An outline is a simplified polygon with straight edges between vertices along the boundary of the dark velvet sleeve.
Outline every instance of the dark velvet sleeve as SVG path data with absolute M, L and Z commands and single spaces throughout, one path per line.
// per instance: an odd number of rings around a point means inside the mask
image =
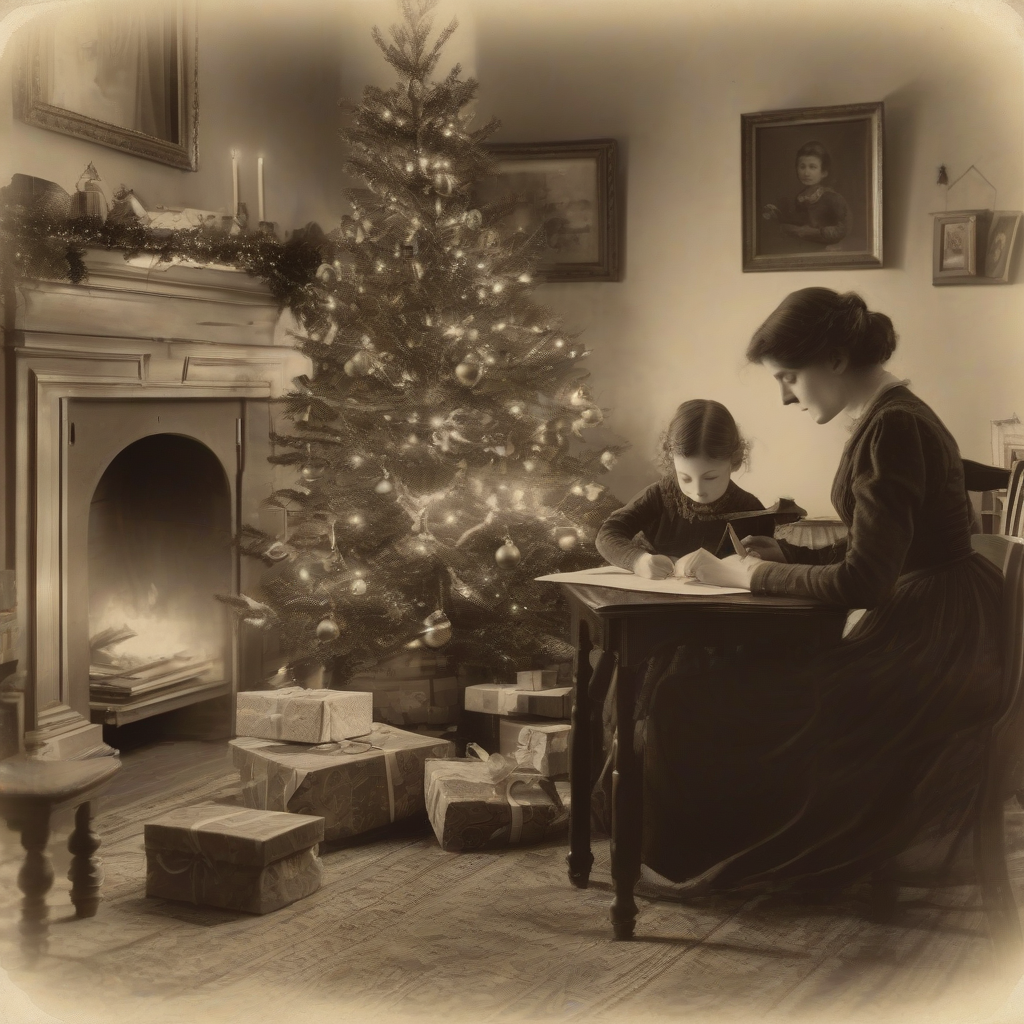
M 924 501 L 926 480 L 926 442 L 921 421 L 908 411 L 894 410 L 879 414 L 874 423 L 867 425 L 854 453 L 851 484 L 854 498 L 853 519 L 843 560 L 831 565 L 764 563 L 753 572 L 752 589 L 753 593 L 803 596 L 850 608 L 873 608 L 886 599 L 894 587 L 913 536 L 913 522 Z
M 819 548 L 810 548 L 799 545 L 795 545 L 781 539 L 777 542 L 785 555 L 788 563 L 810 565 L 827 565 L 842 561 L 845 557 L 847 549 L 847 539 L 843 538 L 835 544 Z
M 653 484 L 608 518 L 600 529 L 595 541 L 598 552 L 611 564 L 632 571 L 634 563 L 641 554 L 647 553 L 645 548 L 633 538 L 642 531 L 649 537 L 654 535 L 656 525 L 664 514 L 664 505 L 660 485 Z
M 833 223 L 821 227 L 818 232 L 821 242 L 828 244 L 838 242 L 846 236 L 848 215 L 847 206 L 842 196 L 834 192 L 828 192 L 823 198 L 827 203 Z

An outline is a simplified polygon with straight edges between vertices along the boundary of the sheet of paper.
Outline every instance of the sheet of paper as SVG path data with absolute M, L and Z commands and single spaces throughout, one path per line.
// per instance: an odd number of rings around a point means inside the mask
M 560 573 L 537 577 L 537 581 L 554 582 L 609 587 L 617 589 L 677 596 L 714 596 L 749 593 L 749 589 L 722 587 L 701 583 L 693 579 L 672 577 L 661 580 L 651 580 L 640 577 L 627 570 L 613 566 L 602 566 L 596 568 L 567 573 Z

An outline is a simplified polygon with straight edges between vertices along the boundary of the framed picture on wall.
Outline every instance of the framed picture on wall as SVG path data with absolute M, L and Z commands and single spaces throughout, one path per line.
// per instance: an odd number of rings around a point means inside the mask
M 963 283 L 976 280 L 986 251 L 988 216 L 988 210 L 950 212 L 934 215 L 933 240 L 933 284 Z
M 1009 284 L 1021 221 L 1024 214 L 1017 211 L 993 211 L 991 219 L 991 223 L 988 234 L 984 264 L 984 278 L 991 283 Z
M 183 169 L 198 169 L 198 109 L 196 0 L 134 0 L 101 0 L 95 3 L 62 6 L 39 17 L 26 32 L 15 81 L 14 113 L 24 123 L 69 135 Z
M 869 103 L 742 114 L 742 158 L 743 271 L 769 271 L 883 266 L 883 103 Z
M 621 276 L 621 234 L 617 144 L 614 138 L 565 142 L 493 144 L 487 147 L 495 161 L 492 174 L 480 182 L 474 190 L 474 201 L 479 205 L 513 198 L 513 209 L 498 222 L 499 229 L 540 235 L 543 240 L 542 261 L 538 275 L 545 282 L 597 281 L 619 281 Z

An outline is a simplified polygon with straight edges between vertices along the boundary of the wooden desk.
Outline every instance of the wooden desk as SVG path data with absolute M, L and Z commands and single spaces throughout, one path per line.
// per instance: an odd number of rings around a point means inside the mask
M 570 605 L 575 648 L 575 697 L 572 717 L 571 804 L 569 878 L 574 886 L 587 888 L 593 858 L 590 847 L 591 747 L 590 743 L 591 707 L 590 690 L 593 679 L 618 667 L 612 810 L 611 867 L 615 894 L 610 913 L 616 939 L 632 938 L 637 911 L 633 891 L 640 874 L 643 821 L 642 769 L 633 744 L 633 715 L 644 665 L 657 650 L 667 645 L 693 644 L 700 647 L 735 646 L 738 640 L 810 652 L 840 641 L 848 610 L 798 598 L 757 596 L 749 594 L 696 597 L 675 597 L 571 584 L 560 584 Z M 593 668 L 590 656 L 598 648 L 602 655 Z

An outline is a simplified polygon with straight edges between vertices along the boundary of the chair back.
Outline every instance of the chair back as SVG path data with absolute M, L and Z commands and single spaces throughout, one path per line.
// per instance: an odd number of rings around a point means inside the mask
M 1024 461 L 1019 461 L 1013 465 L 1007 489 L 1007 495 L 1001 525 L 1001 533 L 1007 536 L 1018 537 L 1024 536 Z
M 1020 790 L 1024 784 L 1024 538 L 1014 536 L 976 535 L 971 538 L 974 549 L 999 567 L 1003 573 L 1003 693 L 1004 699 L 1002 713 L 993 730 L 988 776 L 993 782 L 1000 780 L 1004 795 L 1008 796 Z

